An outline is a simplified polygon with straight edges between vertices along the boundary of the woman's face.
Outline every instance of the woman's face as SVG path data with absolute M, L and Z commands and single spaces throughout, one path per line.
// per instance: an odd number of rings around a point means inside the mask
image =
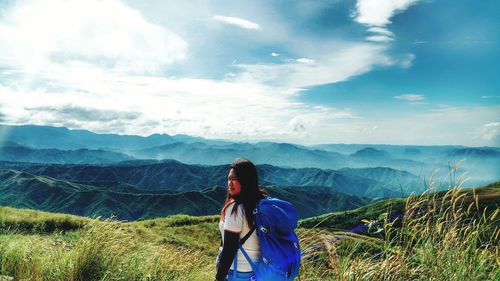
M 228 190 L 232 198 L 240 194 L 241 190 L 241 185 L 239 181 L 236 176 L 235 172 L 233 168 L 232 167 L 228 175 Z

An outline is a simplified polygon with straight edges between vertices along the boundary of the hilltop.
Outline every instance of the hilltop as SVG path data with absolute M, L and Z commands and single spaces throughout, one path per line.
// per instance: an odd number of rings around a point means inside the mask
M 499 246 L 492 237 L 498 234 L 498 212 L 500 201 L 500 183 L 496 182 L 487 186 L 470 190 L 452 190 L 415 197 L 382 200 L 354 210 L 327 214 L 302 220 L 297 231 L 301 241 L 303 260 L 300 276 L 302 280 L 342 280 L 350 276 L 356 279 L 366 275 L 376 279 L 408 280 L 421 276 L 431 277 L 435 280 L 463 280 L 464 276 L 477 280 L 494 280 L 498 275 L 498 256 Z M 92 219 L 62 214 L 0 207 L 0 259 L 2 263 L 0 274 L 22 279 L 39 280 L 43 279 L 68 280 L 102 280 L 106 278 L 133 280 L 186 280 L 210 280 L 214 274 L 214 261 L 220 237 L 217 227 L 218 216 L 204 216 L 198 217 L 182 215 L 132 222 Z M 382 233 L 371 233 L 367 228 L 352 233 L 353 227 L 364 225 L 362 219 L 377 220 L 383 212 L 405 212 L 405 219 L 398 225 L 388 221 Z M 427 208 L 425 213 L 413 211 Z
M 334 231 L 341 230 L 354 230 L 358 228 L 362 219 L 375 220 L 382 214 L 387 213 L 387 217 L 391 217 L 403 216 L 408 198 L 393 198 L 378 201 L 367 205 L 357 209 L 345 211 L 329 213 L 314 217 L 304 219 L 300 222 L 300 226 L 306 228 L 320 228 Z M 500 182 L 495 182 L 483 187 L 477 188 L 473 191 L 469 189 L 460 190 L 459 195 L 463 195 L 465 200 L 464 204 L 469 204 L 475 201 L 474 195 L 477 199 L 480 203 L 480 211 L 484 210 L 488 215 L 500 208 Z M 441 191 L 427 195 L 422 195 L 423 198 L 433 196 L 441 199 L 448 191 Z

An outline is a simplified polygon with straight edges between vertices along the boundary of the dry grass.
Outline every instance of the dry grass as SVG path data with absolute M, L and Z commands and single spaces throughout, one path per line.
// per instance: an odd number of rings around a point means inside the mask
M 429 193 L 417 196 L 411 196 L 406 200 L 404 220 L 397 224 L 386 221 L 384 225 L 384 238 L 373 238 L 345 232 L 333 232 L 316 228 L 298 230 L 303 252 L 303 262 L 298 280 L 500 280 L 499 221 L 499 211 L 480 209 L 482 195 L 461 192 L 459 184 L 440 196 L 433 192 L 432 184 L 429 184 Z M 12 276 L 17 280 L 211 280 L 215 274 L 214 262 L 219 236 L 215 217 L 198 218 L 182 216 L 132 223 L 125 223 L 109 220 L 75 219 L 76 224 L 68 224 L 77 227 L 61 232 L 50 232 L 50 228 L 38 227 L 29 227 L 30 223 L 42 225 L 44 221 L 55 220 L 47 213 L 27 220 L 24 215 L 8 221 L 6 213 L 15 211 L 4 209 L 0 221 L 9 226 L 0 236 L 0 275 Z M 73 222 L 73 218 L 57 214 L 55 221 Z M 20 232 L 15 230 L 16 223 L 21 226 Z
M 433 192 L 433 186 L 431 181 L 428 193 L 417 196 L 411 196 L 406 200 L 404 221 L 398 225 L 387 221 L 384 226 L 385 238 L 380 240 L 383 244 L 367 243 L 368 240 L 351 239 L 352 243 L 343 243 L 346 238 L 325 243 L 325 236 L 320 234 L 306 235 L 302 238 L 303 245 L 326 245 L 315 253 L 304 257 L 299 280 L 479 280 L 500 280 L 499 264 L 500 260 L 499 240 L 500 236 L 498 204 L 496 210 L 480 209 L 481 195 L 464 193 L 459 184 L 451 188 L 442 197 Z M 367 245 L 372 247 L 375 251 L 366 250 Z
M 145 229 L 115 221 L 95 221 L 88 223 L 86 227 L 77 234 L 73 241 L 67 239 L 67 235 L 4 235 L 0 241 L 0 259 L 1 263 L 0 272 L 4 275 L 12 276 L 17 280 L 204 280 L 208 279 L 200 269 L 206 268 L 209 262 L 206 255 L 199 251 L 184 247 L 163 243 Z

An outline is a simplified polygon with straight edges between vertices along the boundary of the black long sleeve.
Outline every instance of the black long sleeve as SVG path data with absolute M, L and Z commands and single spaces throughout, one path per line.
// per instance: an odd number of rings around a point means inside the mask
M 225 280 L 225 279 L 233 261 L 235 256 L 238 249 L 239 241 L 239 234 L 228 231 L 224 231 L 224 243 L 222 251 L 219 258 L 219 263 L 217 269 L 216 280 L 219 281 Z

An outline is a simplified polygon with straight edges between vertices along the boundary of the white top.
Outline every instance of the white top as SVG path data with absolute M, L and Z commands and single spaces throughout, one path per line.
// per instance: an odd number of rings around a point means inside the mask
M 241 240 L 250 230 L 250 227 L 248 225 L 247 220 L 244 214 L 245 212 L 243 204 L 239 204 L 236 213 L 232 214 L 231 213 L 235 204 L 236 203 L 231 203 L 226 209 L 225 218 L 219 222 L 219 229 L 221 233 L 222 239 L 224 241 L 224 230 L 227 230 L 238 233 Z M 242 246 L 253 262 L 257 262 L 260 258 L 260 249 L 259 240 L 257 234 L 257 230 L 254 230 L 250 236 Z M 237 268 L 239 272 L 248 272 L 252 271 L 252 269 L 242 252 L 238 249 L 238 268 Z M 233 263 L 229 269 L 233 269 L 235 263 Z

